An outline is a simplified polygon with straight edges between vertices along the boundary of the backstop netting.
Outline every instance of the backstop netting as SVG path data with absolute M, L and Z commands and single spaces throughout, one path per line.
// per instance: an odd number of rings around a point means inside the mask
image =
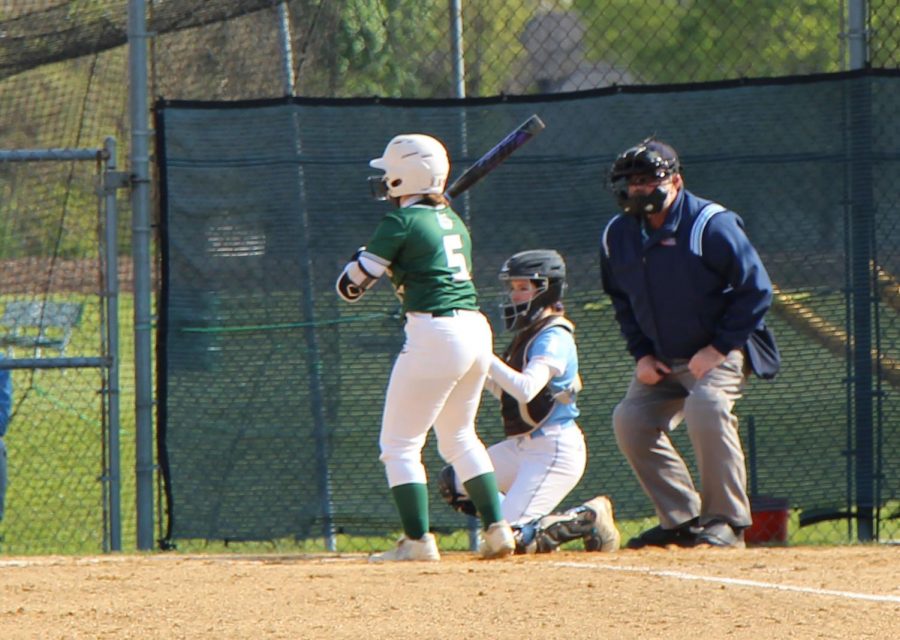
M 893 514 L 900 498 L 899 368 L 900 339 L 898 202 L 900 77 L 888 71 L 704 85 L 623 89 L 526 98 L 444 101 L 287 99 L 251 102 L 159 102 L 156 108 L 162 203 L 163 284 L 159 336 L 159 456 L 165 476 L 169 539 L 259 540 L 393 532 L 400 526 L 378 457 L 378 436 L 384 389 L 403 334 L 398 302 L 384 282 L 353 307 L 334 293 L 334 280 L 353 251 L 367 241 L 385 208 L 367 194 L 368 159 L 378 156 L 392 135 L 414 131 L 432 134 L 445 141 L 453 162 L 452 178 L 532 113 L 540 114 L 548 129 L 454 204 L 473 231 L 475 277 L 483 309 L 494 322 L 497 350 L 508 343 L 498 318 L 498 270 L 506 256 L 526 248 L 557 248 L 568 262 L 567 311 L 576 324 L 584 389 L 578 400 L 590 458 L 583 480 L 562 506 L 571 506 L 602 492 L 613 496 L 620 520 L 651 517 L 652 508 L 614 442 L 610 412 L 625 392 L 633 367 L 599 280 L 599 237 L 616 208 L 603 180 L 616 153 L 654 133 L 681 152 L 687 188 L 739 212 L 779 291 L 769 319 L 783 351 L 784 369 L 775 382 L 753 380 L 738 406 L 753 494 L 783 497 L 810 522 L 872 512 L 881 538 L 898 535 Z M 488 445 L 503 437 L 497 403 L 486 393 L 479 415 L 479 433 Z M 432 524 L 439 531 L 461 530 L 467 521 L 444 505 L 431 482 Z M 424 453 L 431 479 L 442 466 L 432 436 Z M 683 425 L 674 434 L 676 445 L 692 459 Z

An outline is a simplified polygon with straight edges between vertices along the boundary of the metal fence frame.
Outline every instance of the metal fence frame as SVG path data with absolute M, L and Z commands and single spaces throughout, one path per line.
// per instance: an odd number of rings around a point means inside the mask
M 118 210 L 116 196 L 117 190 L 127 185 L 126 175 L 116 170 L 116 141 L 109 136 L 101 149 L 81 148 L 0 150 L 0 163 L 85 161 L 103 164 L 101 184 L 98 192 L 104 211 L 103 253 L 105 290 L 101 291 L 105 321 L 101 323 L 101 355 L 94 357 L 53 357 L 0 359 L 0 369 L 62 369 L 83 368 L 100 369 L 103 382 L 101 395 L 104 442 L 102 448 L 102 463 L 103 551 L 122 551 L 120 459 L 119 352 L 117 233 Z

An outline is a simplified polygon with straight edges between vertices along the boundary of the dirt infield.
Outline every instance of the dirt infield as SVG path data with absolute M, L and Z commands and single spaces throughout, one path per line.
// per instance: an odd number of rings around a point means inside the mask
M 854 546 L 834 548 L 781 548 L 737 550 L 648 550 L 601 554 L 571 552 L 484 562 L 462 553 L 445 554 L 441 563 L 369 564 L 363 555 L 300 556 L 125 555 L 79 558 L 57 557 L 0 557 L 0 639 L 240 638 L 503 639 L 545 638 L 684 639 L 764 639 L 900 638 L 900 546 Z

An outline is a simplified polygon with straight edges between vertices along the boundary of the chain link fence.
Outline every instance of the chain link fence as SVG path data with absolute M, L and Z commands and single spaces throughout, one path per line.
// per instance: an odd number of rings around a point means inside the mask
M 289 60 L 293 78 L 291 92 L 301 96 L 429 98 L 458 97 L 461 84 L 467 97 L 587 90 L 613 85 L 681 83 L 835 72 L 849 68 L 849 41 L 855 37 L 866 39 L 872 68 L 900 67 L 900 6 L 896 0 L 806 0 L 797 3 L 772 0 L 478 0 L 395 0 L 391 2 L 355 0 L 182 0 L 178 1 L 147 0 L 148 24 L 153 34 L 151 94 L 173 99 L 230 99 L 276 97 L 285 94 L 285 58 Z M 36 89 L 66 91 L 72 101 L 80 89 L 120 107 L 127 84 L 121 65 L 126 42 L 127 2 L 123 0 L 8 0 L 0 13 L 0 78 L 19 77 L 16 96 L 34 101 L 34 118 L 53 118 L 56 131 L 68 121 L 42 113 L 54 100 Z M 851 33 L 846 17 L 851 4 L 867 7 L 865 33 Z M 81 116 L 102 121 L 106 127 L 125 126 L 112 113 Z
M 9 485 L 5 514 L 0 523 L 0 549 L 8 553 L 91 552 L 121 548 L 120 535 L 119 492 L 118 463 L 118 427 L 118 387 L 109 336 L 118 333 L 118 312 L 112 317 L 118 278 L 110 275 L 118 266 L 108 267 L 106 209 L 102 205 L 104 161 L 102 149 L 56 150 L 0 150 L 0 207 L 2 211 L 0 273 L 4 274 L 0 291 L 0 362 L 13 378 L 10 428 L 4 437 L 8 451 Z
M 557 93 L 630 85 L 656 85 L 827 73 L 849 69 L 853 39 L 865 39 L 871 68 L 900 69 L 900 0 L 797 0 L 418 0 L 146 0 L 150 42 L 150 96 L 170 99 L 227 100 L 279 97 L 288 94 L 328 98 L 444 98 Z M 129 155 L 127 0 L 8 0 L 0 4 L 0 128 L 4 148 L 88 147 L 110 135 L 121 141 L 119 164 Z M 94 402 L 84 399 L 99 388 L 94 372 L 16 371 L 17 412 L 9 436 L 11 484 L 0 550 L 20 552 L 85 551 L 99 548 L 97 466 L 101 456 Z M 0 264 L 4 264 L 0 292 L 4 304 L 19 297 L 54 300 L 75 292 L 55 282 L 78 272 L 73 263 L 90 257 L 87 238 L 96 239 L 95 174 L 87 168 L 51 170 L 0 165 Z M 876 347 L 886 353 L 897 347 L 893 268 L 877 280 Z M 874 215 L 882 243 L 873 259 L 885 265 L 896 259 L 897 247 L 889 245 L 896 209 L 882 203 Z M 846 275 L 835 242 L 823 242 L 820 259 L 795 265 L 797 278 L 804 269 L 834 269 L 835 277 Z M 875 411 L 890 415 L 894 394 L 890 385 L 877 386 L 891 363 L 881 357 L 876 364 Z M 123 326 L 122 407 L 133 405 L 130 366 L 131 326 Z M 129 264 L 131 240 L 128 203 L 122 199 L 119 230 L 121 262 Z M 846 286 L 834 285 L 826 314 L 839 327 L 847 305 Z M 79 350 L 87 339 L 82 332 L 97 317 L 96 302 L 89 302 L 68 349 Z M 71 497 L 71 460 L 83 460 L 89 491 Z M 123 454 L 133 452 L 134 417 L 123 411 Z M 851 30 L 847 16 L 853 7 L 865 9 L 865 32 Z M 883 203 L 900 201 L 890 180 L 880 178 L 877 187 L 887 190 Z M 129 507 L 124 516 L 126 547 L 133 541 L 133 518 Z M 126 493 L 133 474 L 126 458 L 123 468 Z M 131 317 L 128 298 L 122 296 L 122 319 Z M 698 123 L 687 118 L 681 125 L 686 135 Z M 834 393 L 843 393 L 847 384 L 835 378 Z M 889 144 L 878 157 L 894 162 Z M 809 292 L 784 304 L 802 305 Z M 34 509 L 45 511 L 46 517 L 28 518 Z M 123 266 L 123 289 L 129 288 Z
M 703 0 L 570 0 L 472 1 L 320 2 L 307 0 L 278 3 L 256 1 L 207 3 L 179 2 L 180 22 L 163 3 L 150 20 L 159 35 L 155 48 L 154 93 L 172 99 L 233 99 L 284 95 L 283 56 L 289 54 L 293 73 L 293 94 L 302 96 L 436 98 L 578 91 L 614 85 L 680 83 L 834 72 L 849 68 L 847 2 L 816 0 L 802 2 Z M 872 66 L 895 69 L 900 61 L 898 23 L 900 8 L 895 0 L 869 2 L 868 33 L 855 35 L 869 38 Z M 280 28 L 288 33 L 289 49 L 280 45 Z M 177 23 L 178 31 L 163 32 Z M 195 16 L 191 25 L 183 16 Z M 279 22 L 286 12 L 287 24 Z M 229 14 L 233 19 L 215 20 Z

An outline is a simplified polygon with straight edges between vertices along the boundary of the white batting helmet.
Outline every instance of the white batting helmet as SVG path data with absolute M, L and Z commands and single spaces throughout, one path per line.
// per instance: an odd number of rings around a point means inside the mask
M 423 134 L 402 134 L 393 138 L 386 147 L 382 157 L 371 160 L 370 166 L 385 172 L 383 179 L 389 196 L 394 197 L 416 194 L 442 194 L 450 171 L 450 165 L 447 151 L 441 142 L 434 138 Z

